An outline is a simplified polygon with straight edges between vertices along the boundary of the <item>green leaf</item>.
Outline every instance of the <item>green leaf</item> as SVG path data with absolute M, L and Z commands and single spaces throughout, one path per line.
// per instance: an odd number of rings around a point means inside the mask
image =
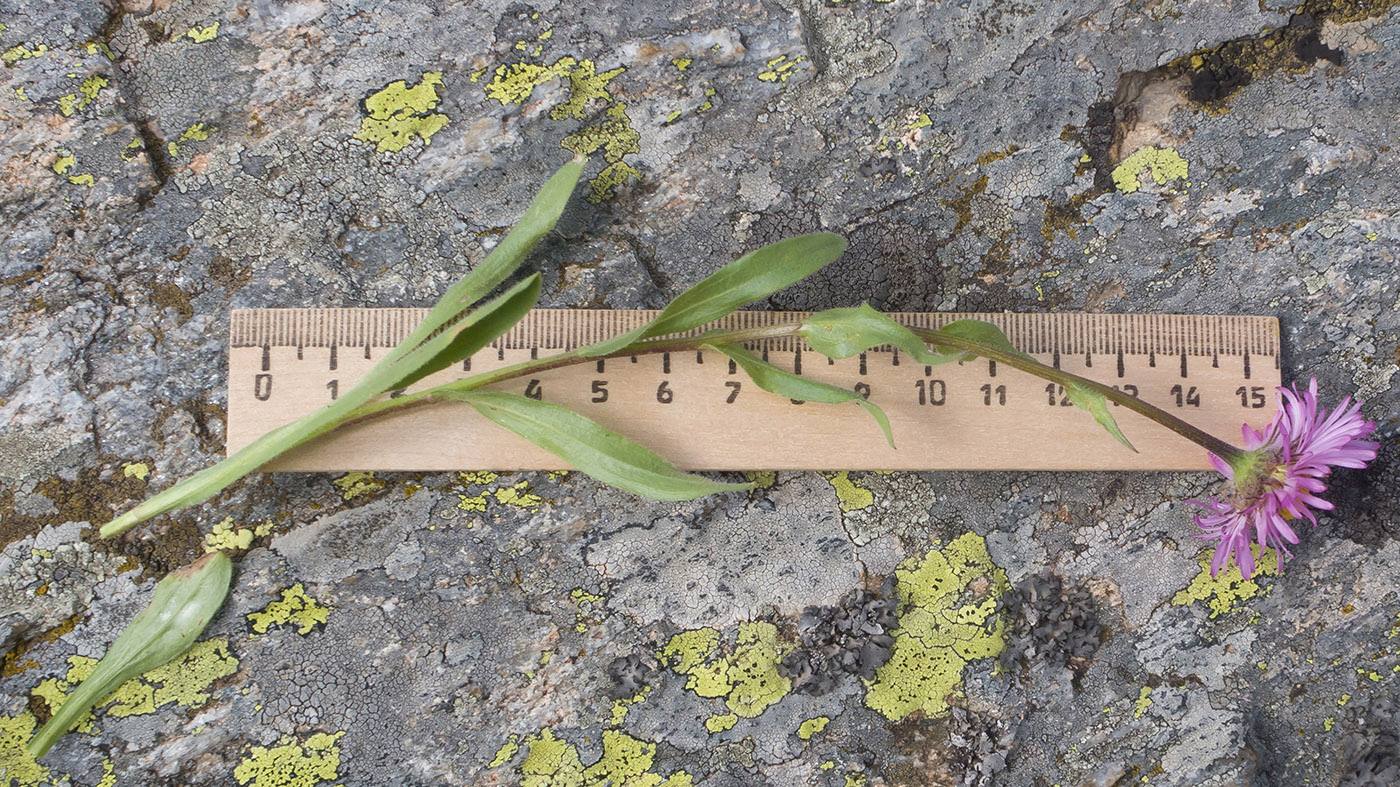
M 519 322 L 537 302 L 541 287 L 541 275 L 536 273 L 486 304 L 474 310 L 447 331 L 431 339 L 398 361 L 397 366 L 410 370 L 401 379 L 389 385 L 385 390 L 403 389 L 429 375 L 447 368 L 471 356 Z
M 799 333 L 814 350 L 832 358 L 846 358 L 878 346 L 889 345 L 904 351 L 920 363 L 934 365 L 960 360 L 963 353 L 947 354 L 935 353 L 909 329 L 865 303 L 859 307 L 830 309 L 811 315 L 803 321 Z
M 998 326 L 990 322 L 973 319 L 960 319 L 952 322 L 938 329 L 937 333 L 945 334 L 978 343 L 990 348 L 1027 358 L 1031 358 L 1013 345 Z M 977 355 L 974 351 L 966 355 Z M 937 345 L 936 339 L 930 342 Z
M 1107 400 L 1105 396 L 1078 383 L 1071 382 L 1065 386 L 1066 395 L 1074 405 L 1089 412 L 1100 425 L 1104 428 L 1119 442 L 1131 450 L 1138 451 L 1123 434 L 1109 410 Z
M 442 397 L 468 403 L 489 420 L 560 457 L 582 472 L 602 482 L 641 496 L 663 500 L 686 500 L 716 493 L 751 489 L 753 485 L 716 482 L 702 476 L 683 472 L 653 452 L 567 408 L 504 392 L 478 391 L 443 391 Z
M 127 680 L 162 665 L 183 654 L 208 625 L 224 601 L 231 584 L 232 565 L 228 557 L 219 552 L 211 552 L 189 565 L 170 573 L 157 584 L 151 603 L 128 624 L 85 680 L 69 695 L 51 718 L 25 747 L 34 758 L 42 757 L 67 731 L 79 723 L 89 711 Z
M 453 324 L 463 312 L 511 276 L 519 267 L 534 247 L 553 227 L 566 206 L 582 172 L 583 162 L 576 159 L 561 167 L 543 186 L 514 227 L 470 273 L 449 288 L 425 318 L 406 339 L 385 358 L 385 363 L 390 363 L 416 349 L 434 333 Z
M 989 322 L 971 319 L 956 320 L 941 328 L 938 332 L 978 343 L 986 347 L 1026 358 L 1034 358 L 1016 349 L 999 327 Z M 1081 384 L 1071 381 L 1064 385 L 1066 395 L 1074 405 L 1090 413 L 1098 423 L 1122 444 L 1136 452 L 1135 448 L 1123 434 L 1109 410 L 1106 398 L 1101 394 Z M 937 340 L 933 338 L 932 343 L 937 345 Z
M 768 296 L 801 280 L 837 258 L 845 249 L 845 240 L 831 233 L 815 233 L 786 239 L 763 247 L 741 257 L 679 295 L 649 323 L 629 332 L 584 348 L 580 352 L 585 357 L 596 357 L 616 352 L 630 344 L 647 338 L 686 331 L 721 318 L 743 306 Z
M 728 344 L 715 345 L 705 344 L 702 348 L 722 353 L 741 367 L 753 382 L 763 390 L 793 399 L 831 404 L 838 404 L 854 401 L 861 405 L 879 425 L 891 448 L 895 446 L 888 418 L 883 410 L 853 391 L 795 375 L 765 361 L 740 345 Z

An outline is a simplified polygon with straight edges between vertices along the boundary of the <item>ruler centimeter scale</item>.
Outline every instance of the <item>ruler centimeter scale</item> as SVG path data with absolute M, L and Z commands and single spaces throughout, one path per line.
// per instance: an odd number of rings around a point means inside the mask
M 503 383 L 496 388 L 564 405 L 646 446 L 682 468 L 712 470 L 932 470 L 936 469 L 1209 470 L 1205 450 L 1123 407 L 1109 407 L 1139 454 L 1119 444 L 1051 383 L 984 358 L 927 367 L 894 350 L 876 350 L 834 362 L 791 337 L 749 345 L 782 369 L 857 391 L 887 411 L 897 446 L 892 450 L 862 407 L 797 402 L 763 391 L 722 355 L 678 352 L 590 361 Z M 1274 389 L 1280 382 L 1278 321 L 1273 317 L 1196 315 L 898 313 L 890 316 L 908 325 L 933 329 L 967 316 L 996 323 L 1016 346 L 1045 362 L 1140 397 L 1226 440 L 1236 441 L 1242 423 L 1264 426 L 1276 410 Z M 323 406 L 348 389 L 421 320 L 427 309 L 237 309 L 231 319 L 227 444 L 230 455 L 263 434 Z M 442 402 L 349 427 L 291 451 L 265 469 L 287 471 L 565 469 L 563 461 L 488 422 L 467 405 Z M 536 309 L 502 337 L 466 361 L 415 384 L 410 391 L 595 342 L 645 323 L 656 311 Z M 800 312 L 737 312 L 709 327 L 757 327 L 802 319 Z

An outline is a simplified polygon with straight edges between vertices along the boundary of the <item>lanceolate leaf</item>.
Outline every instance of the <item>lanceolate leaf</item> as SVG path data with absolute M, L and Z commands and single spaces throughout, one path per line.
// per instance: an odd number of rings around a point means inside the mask
M 224 601 L 231 584 L 232 565 L 228 557 L 219 552 L 211 552 L 189 565 L 172 572 L 157 584 L 151 603 L 119 635 L 91 673 L 63 703 L 52 717 L 26 747 L 31 756 L 41 757 L 97 704 L 128 679 L 167 663 L 185 652 L 207 626 Z
M 416 349 L 438 330 L 450 326 L 467 309 L 512 275 L 541 238 L 551 230 L 564 210 L 582 172 L 583 161 L 576 160 L 562 166 L 540 190 L 515 226 L 471 272 L 449 288 L 423 321 L 406 339 L 387 356 L 384 362 L 389 363 Z
M 763 247 L 741 257 L 679 295 L 649 323 L 627 333 L 582 349 L 584 357 L 594 357 L 616 352 L 630 344 L 647 338 L 685 331 L 721 318 L 743 306 L 766 297 L 799 281 L 839 257 L 845 247 L 845 241 L 835 234 L 816 233 L 789 238 Z
M 522 319 L 537 302 L 541 286 L 541 275 L 536 273 L 486 304 L 474 310 L 447 331 L 433 338 L 399 360 L 398 366 L 411 370 L 402 378 L 387 386 L 387 390 L 401 389 L 467 358 L 507 331 Z
M 935 365 L 958 360 L 963 357 L 962 353 L 944 355 L 933 351 L 909 329 L 866 304 L 859 307 L 831 309 L 814 314 L 804 320 L 799 333 L 814 350 L 832 358 L 846 358 L 878 346 L 889 345 L 904 351 L 922 364 Z
M 1026 358 L 1032 357 L 1016 349 L 999 327 L 986 321 L 965 319 L 951 322 L 937 332 L 976 342 L 986 347 Z M 1066 395 L 1074 405 L 1089 412 L 1100 425 L 1122 444 L 1132 450 L 1137 451 L 1123 434 L 1109 410 L 1106 398 L 1102 394 L 1071 380 L 1064 385 Z M 937 345 L 937 340 L 933 338 L 932 343 Z
M 861 405 L 878 424 L 891 447 L 895 447 L 889 422 L 883 410 L 853 391 L 795 375 L 764 361 L 742 346 L 730 344 L 722 345 L 705 344 L 701 348 L 720 352 L 735 362 L 763 390 L 793 399 L 823 403 L 836 404 L 854 401 Z
M 445 391 L 443 397 L 469 403 L 491 421 L 560 457 L 579 470 L 605 483 L 644 497 L 663 500 L 687 500 L 715 493 L 752 489 L 752 484 L 723 483 L 681 471 L 651 451 L 567 408 L 508 393 L 485 391 Z

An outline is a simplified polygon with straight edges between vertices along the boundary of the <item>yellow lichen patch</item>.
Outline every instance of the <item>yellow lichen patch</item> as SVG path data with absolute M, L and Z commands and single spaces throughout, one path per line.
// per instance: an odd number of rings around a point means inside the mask
M 25 86 L 17 86 L 13 89 L 16 95 L 20 100 L 26 101 L 30 100 L 24 87 Z
M 921 113 L 917 119 L 905 127 L 911 131 L 927 127 L 931 127 L 932 123 L 931 119 L 927 113 Z
M 530 488 L 527 481 L 521 481 L 509 487 L 498 488 L 492 493 L 497 503 L 522 508 L 529 511 L 535 511 L 545 502 L 543 498 L 530 492 Z
M 603 731 L 601 758 L 595 763 L 584 768 L 576 746 L 555 736 L 551 729 L 547 728 L 520 741 L 530 749 L 520 767 L 521 787 L 691 787 L 694 779 L 684 771 L 678 771 L 666 778 L 653 771 L 656 744 L 613 730 Z M 510 757 L 501 760 L 498 753 L 499 764 L 504 764 Z M 494 759 L 492 767 L 498 767 Z
M 145 463 L 133 463 L 130 462 L 121 464 L 124 478 L 135 478 L 141 481 L 146 481 L 150 472 L 150 467 Z
M 570 600 L 577 605 L 575 630 L 581 633 L 587 631 L 591 625 L 602 622 L 605 615 L 604 606 L 607 597 L 591 593 L 581 588 L 576 588 L 570 592 Z
M 679 71 L 683 73 L 687 70 L 689 66 L 693 63 L 693 59 L 688 57 L 676 57 L 671 60 L 672 65 Z
M 1121 162 L 1111 173 L 1116 188 L 1122 193 L 1129 194 L 1136 192 L 1140 189 L 1140 175 L 1145 169 L 1157 185 L 1165 185 L 1169 180 L 1178 179 L 1185 181 L 1189 187 L 1188 175 L 1189 163 L 1173 148 L 1160 148 L 1153 146 L 1147 146 L 1138 150 Z
M 520 738 L 518 734 L 513 733 L 508 736 L 506 741 L 496 753 L 493 759 L 487 766 L 491 768 L 495 768 L 508 762 L 518 753 L 520 747 L 519 742 Z
M 247 618 L 254 632 L 261 634 L 265 633 L 274 625 L 283 626 L 296 625 L 298 634 L 305 635 L 309 633 L 318 625 L 326 625 L 331 608 L 321 604 L 306 593 L 303 583 L 299 582 L 283 590 L 280 599 L 271 603 L 261 611 L 249 614 Z
M 593 100 L 612 101 L 607 88 L 610 82 L 625 71 L 623 66 L 598 74 L 593 60 L 578 61 L 575 67 L 565 72 L 569 82 L 569 95 L 566 101 L 553 109 L 549 115 L 556 120 L 567 118 L 581 119 L 585 117 L 588 103 Z
M 900 602 L 899 623 L 889 661 L 879 668 L 865 698 L 866 704 L 892 720 L 901 720 L 918 710 L 931 717 L 947 713 L 949 696 L 955 694 L 962 681 L 962 669 L 971 661 L 997 656 L 1004 648 L 1004 621 L 996 613 L 997 599 L 1009 586 L 1004 572 L 992 563 L 982 536 L 968 532 L 940 550 L 932 550 L 923 558 L 908 558 L 896 568 L 896 593 Z
M 44 44 L 40 44 L 32 49 L 23 45 L 18 45 L 11 48 L 0 54 L 0 60 L 7 66 L 11 66 L 20 60 L 40 57 L 48 51 L 48 46 Z
M 1151 697 L 1152 688 L 1148 686 L 1144 686 L 1140 690 L 1139 696 L 1134 705 L 1133 719 L 1140 719 L 1153 704 Z
M 95 179 L 93 175 L 89 173 L 74 175 L 68 177 L 68 181 L 74 185 L 79 185 L 91 188 L 95 185 Z
M 1233 565 L 1212 578 L 1210 570 L 1212 552 L 1208 550 L 1202 551 L 1197 559 L 1200 571 L 1187 587 L 1173 596 L 1171 605 L 1182 606 L 1204 601 L 1211 610 L 1210 619 L 1232 611 L 1241 603 L 1257 596 L 1261 589 L 1255 578 L 1262 576 L 1277 576 L 1277 557 L 1273 550 L 1261 551 L 1257 544 L 1251 546 L 1255 562 L 1254 577 L 1245 581 L 1238 566 Z
M 410 88 L 403 79 L 393 82 L 363 100 L 363 108 L 367 116 L 362 119 L 360 130 L 352 138 L 362 141 L 376 143 L 378 152 L 398 152 L 408 146 L 415 137 L 421 138 L 424 145 L 429 144 L 433 135 L 448 124 L 447 115 L 433 111 L 441 101 L 437 89 L 443 85 L 441 72 L 423 73 L 418 83 Z
M 191 124 L 175 141 L 167 143 L 168 155 L 173 159 L 178 157 L 182 143 L 207 140 L 213 128 L 207 128 L 203 122 Z
M 205 551 L 212 551 L 241 552 L 248 549 L 252 544 L 255 538 L 260 538 L 271 532 L 273 526 L 270 520 L 253 528 L 236 528 L 233 524 L 232 517 L 228 517 L 215 525 L 204 541 Z
M 68 172 L 76 163 L 76 156 L 68 151 L 62 151 L 56 159 L 51 168 L 57 174 L 62 175 Z
M 214 682 L 236 672 L 239 662 L 229 651 L 227 637 L 217 637 L 197 643 L 179 658 L 124 683 L 109 699 L 108 715 L 119 717 L 148 714 L 165 705 L 173 703 L 185 707 L 199 707 L 211 699 L 210 688 Z
M 847 512 L 863 509 L 873 504 L 874 500 L 873 493 L 866 489 L 857 485 L 849 479 L 849 471 L 842 471 L 832 474 L 823 474 L 832 485 L 837 496 L 841 510 Z
M 809 740 L 814 736 L 824 731 L 831 719 L 825 716 L 821 716 L 815 718 L 806 720 L 799 725 L 798 734 L 799 738 L 803 740 Z
M 709 627 L 683 632 L 672 637 L 659 653 L 662 661 L 678 673 L 687 676 L 686 688 L 703 697 L 723 697 L 731 712 L 746 718 L 756 717 L 791 691 L 791 681 L 778 672 L 778 664 L 791 646 L 779 642 L 777 628 L 771 622 L 741 622 L 732 653 L 721 653 L 719 632 Z
M 764 490 L 772 488 L 776 483 L 776 471 L 745 471 L 745 475 L 750 482 L 754 484 L 755 490 Z
M 382 479 L 376 478 L 373 472 L 351 472 L 332 480 L 332 484 L 339 490 L 343 499 L 347 501 L 362 497 L 372 496 L 385 488 L 386 482 Z
M 866 775 L 859 772 L 850 772 L 845 775 L 845 781 L 843 787 L 864 787 L 868 782 Z
M 96 787 L 116 787 L 117 783 L 113 761 L 108 757 L 104 757 L 103 764 L 103 773 Z
M 789 61 L 785 54 L 768 60 L 766 64 L 766 70 L 758 74 L 758 79 L 767 82 L 784 84 L 793 73 L 797 64 L 805 60 L 805 56 L 799 56 Z
M 102 88 L 109 84 L 108 80 L 98 75 L 90 75 L 80 84 L 77 93 L 61 96 L 59 100 L 60 112 L 66 117 L 70 116 L 92 104 L 96 99 Z
M 334 734 L 315 733 L 304 741 L 289 736 L 282 739 L 272 749 L 254 745 L 250 752 L 234 770 L 234 777 L 240 785 L 251 785 L 255 787 L 310 787 L 339 778 L 340 750 L 338 742 L 345 732 L 338 732 Z
M 216 21 L 206 26 L 195 26 L 188 29 L 183 35 L 187 37 L 194 43 L 205 43 L 213 40 L 217 38 L 220 26 L 220 22 Z
M 705 720 L 704 724 L 707 730 L 712 734 L 717 734 L 733 728 L 737 723 L 739 717 L 735 714 L 715 715 L 711 716 Z
M 600 123 L 585 127 L 565 137 L 560 145 L 566 149 L 581 155 L 588 156 L 602 150 L 604 161 L 609 165 L 590 182 L 592 190 L 589 199 L 594 203 L 613 197 L 616 188 L 630 178 L 640 177 L 637 170 L 622 160 L 625 155 L 640 152 L 640 133 L 633 128 L 626 112 L 626 105 L 619 102 L 609 108 Z
M 608 724 L 614 727 L 621 727 L 631 706 L 644 702 L 652 690 L 651 686 L 645 686 L 630 698 L 615 700 L 609 715 Z
M 66 700 L 69 693 L 90 676 L 98 661 L 93 658 L 75 655 L 68 658 L 69 668 L 63 677 L 45 679 L 31 690 L 31 696 L 41 699 L 46 703 L 51 713 L 56 713 Z M 79 732 L 87 733 L 92 731 L 92 715 L 89 713 L 84 715 L 74 729 Z
M 14 716 L 0 715 L 0 784 L 33 787 L 50 783 L 52 775 L 48 768 L 38 762 L 26 751 L 25 746 L 33 736 L 38 725 L 32 713 L 25 711 Z

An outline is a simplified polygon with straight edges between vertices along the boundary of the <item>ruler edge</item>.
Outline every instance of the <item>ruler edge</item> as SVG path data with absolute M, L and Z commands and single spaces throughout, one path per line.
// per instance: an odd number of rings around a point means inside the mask
M 1048 318 L 1057 322 L 1089 319 L 1090 331 L 1077 330 L 1062 336 L 1063 326 L 1044 332 L 1046 341 L 1065 339 L 1087 341 L 1098 346 L 1089 353 L 1184 354 L 1197 357 L 1216 354 L 1272 356 L 1275 368 L 1280 368 L 1282 353 L 1280 320 L 1275 315 L 1075 312 L 895 312 L 888 315 L 906 324 L 944 324 L 959 319 L 980 319 L 995 323 L 1007 333 L 1024 333 L 1014 323 Z M 228 350 L 271 346 L 294 347 L 362 346 L 392 348 L 430 311 L 424 307 L 273 307 L 230 310 Z M 625 332 L 654 316 L 660 310 L 559 309 L 537 308 L 488 346 L 493 349 L 524 349 L 532 347 L 566 350 Z M 542 345 L 526 339 L 536 337 L 540 330 L 569 331 L 558 323 L 605 314 L 610 320 L 605 333 L 591 335 L 585 340 Z M 1132 347 L 1122 347 L 1124 322 L 1131 331 L 1144 334 L 1164 321 L 1181 329 L 1171 332 L 1183 338 L 1177 344 L 1193 345 L 1196 350 L 1215 342 L 1211 352 L 1191 352 L 1185 347 L 1148 346 L 1140 341 Z M 784 318 L 796 320 L 811 312 L 740 310 L 707 325 L 671 336 L 693 335 L 716 325 L 751 327 Z M 1229 334 L 1244 337 L 1234 350 L 1220 347 L 1223 326 L 1233 320 L 1253 329 Z M 764 342 L 769 348 L 790 351 L 799 347 L 793 336 Z M 1009 339 L 1023 351 L 1036 356 L 1052 353 L 1042 345 Z M 291 342 L 290 335 L 318 327 L 322 335 Z M 343 320 L 368 314 L 372 323 L 348 327 Z M 1200 324 L 1213 322 L 1216 331 L 1203 331 Z M 342 318 L 338 326 L 326 326 L 333 318 Z M 347 341 L 346 331 L 354 333 L 356 341 Z M 1093 330 L 1095 320 L 1101 322 L 1103 330 Z M 314 318 L 323 318 L 318 325 L 311 324 Z

